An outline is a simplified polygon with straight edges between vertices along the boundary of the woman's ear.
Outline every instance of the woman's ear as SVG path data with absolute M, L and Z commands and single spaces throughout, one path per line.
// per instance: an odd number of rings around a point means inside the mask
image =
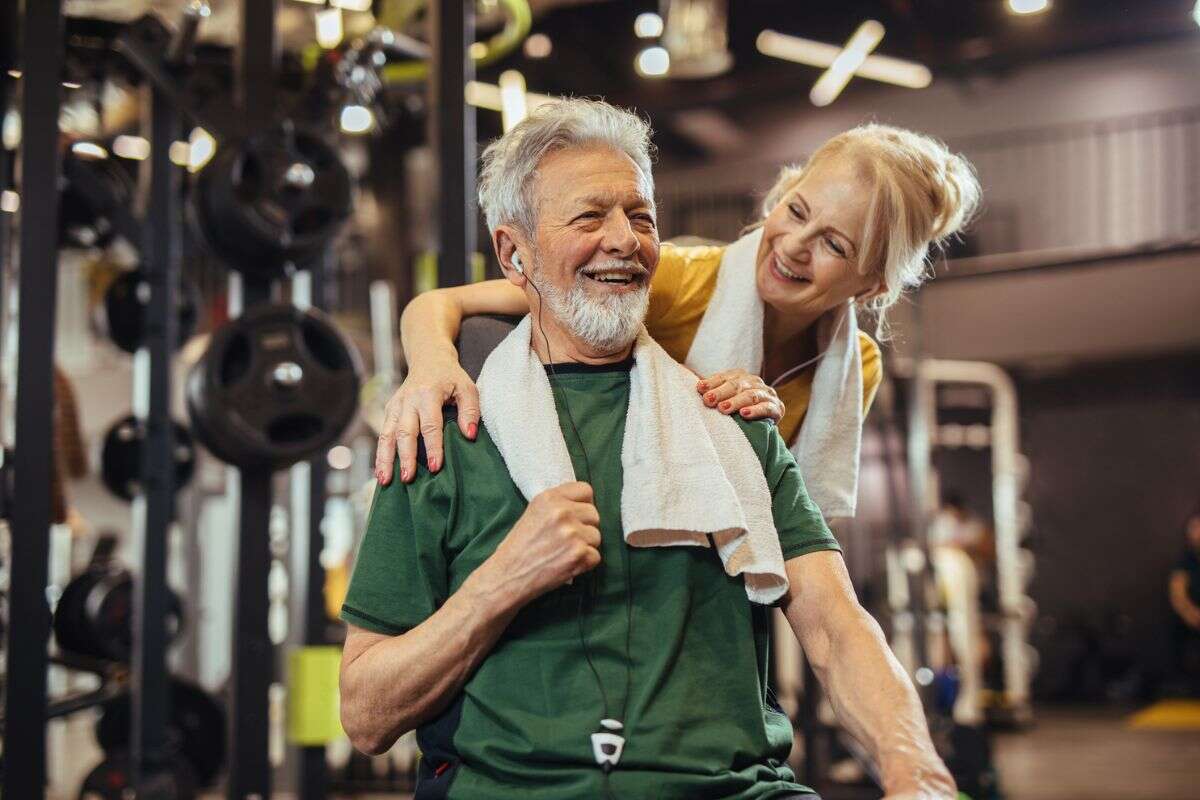
M 886 281 L 883 277 L 879 277 L 869 286 L 855 295 L 854 300 L 857 303 L 865 303 L 881 295 L 886 293 L 887 289 Z

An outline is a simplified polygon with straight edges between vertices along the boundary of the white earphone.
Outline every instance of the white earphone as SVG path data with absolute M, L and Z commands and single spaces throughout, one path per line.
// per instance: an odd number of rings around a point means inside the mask
M 523 267 L 521 259 L 519 253 L 514 252 L 511 259 L 512 264 L 514 268 L 518 273 L 523 274 Z

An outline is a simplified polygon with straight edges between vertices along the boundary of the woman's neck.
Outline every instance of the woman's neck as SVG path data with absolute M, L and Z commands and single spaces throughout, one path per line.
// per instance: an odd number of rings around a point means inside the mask
M 763 344 L 764 362 L 761 376 L 768 384 L 789 369 L 816 356 L 817 352 L 815 317 L 810 319 L 793 315 L 783 315 L 767 304 L 764 309 Z

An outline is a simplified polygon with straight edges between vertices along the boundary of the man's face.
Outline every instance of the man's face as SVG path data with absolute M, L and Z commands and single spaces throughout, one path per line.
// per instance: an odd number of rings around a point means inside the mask
M 635 163 L 625 154 L 603 145 L 558 150 L 542 159 L 533 186 L 538 220 L 533 243 L 535 259 L 530 274 L 545 305 L 544 312 L 554 317 L 563 330 L 592 350 L 611 351 L 629 345 L 642 325 L 648 302 L 649 284 L 659 258 L 659 241 L 652 198 L 645 196 L 644 181 Z

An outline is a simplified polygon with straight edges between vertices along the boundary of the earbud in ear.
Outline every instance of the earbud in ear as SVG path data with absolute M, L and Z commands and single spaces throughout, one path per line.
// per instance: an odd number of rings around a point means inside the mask
M 514 268 L 518 273 L 523 274 L 523 265 L 519 253 L 514 252 L 511 259 L 511 262 Z

